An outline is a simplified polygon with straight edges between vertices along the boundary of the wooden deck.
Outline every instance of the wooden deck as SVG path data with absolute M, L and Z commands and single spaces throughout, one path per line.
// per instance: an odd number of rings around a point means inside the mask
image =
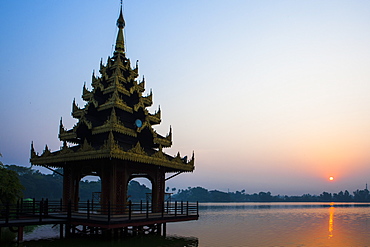
M 130 202 L 125 205 L 110 205 L 104 206 L 91 202 L 84 202 L 74 206 L 70 203 L 66 205 L 62 202 L 36 201 L 22 201 L 14 205 L 3 205 L 1 208 L 0 223 L 0 227 L 18 228 L 18 239 L 22 239 L 23 233 L 23 227 L 33 225 L 42 225 L 49 224 L 61 226 L 61 237 L 75 233 L 78 228 L 83 228 L 77 231 L 86 234 L 101 234 L 110 230 L 115 230 L 115 233 L 120 232 L 129 232 L 136 233 L 145 228 L 153 232 L 165 234 L 166 228 L 166 223 L 195 220 L 199 219 L 198 203 L 180 202 L 167 202 L 159 207 L 154 207 L 149 203 L 145 202 L 135 203 Z

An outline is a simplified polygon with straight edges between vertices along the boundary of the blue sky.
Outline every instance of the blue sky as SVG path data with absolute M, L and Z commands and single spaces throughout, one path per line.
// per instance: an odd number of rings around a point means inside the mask
M 133 63 L 138 59 L 140 76 L 145 76 L 147 91 L 153 90 L 154 99 L 153 112 L 160 106 L 162 110 L 162 125 L 156 128 L 159 133 L 166 134 L 172 125 L 174 146 L 167 152 L 174 154 L 191 155 L 195 150 L 196 168 L 194 174 L 185 174 L 170 180 L 167 186 L 181 188 L 197 186 L 232 191 L 245 189 L 247 193 L 270 191 L 274 194 L 294 194 L 332 192 L 362 188 L 369 182 L 370 166 L 370 52 L 370 1 L 219 1 L 215 0 L 181 1 L 125 1 L 124 3 L 125 31 L 127 55 Z M 3 163 L 29 166 L 30 144 L 32 140 L 40 153 L 46 144 L 54 151 L 62 145 L 57 138 L 61 116 L 66 128 L 71 128 L 76 121 L 70 116 L 73 98 L 81 106 L 85 105 L 80 96 L 84 82 L 90 87 L 92 70 L 98 71 L 100 60 L 104 62 L 111 54 L 117 31 L 115 23 L 119 13 L 119 1 L 62 1 L 0 1 L 1 40 L 0 107 L 0 148 Z M 335 176 L 335 181 L 328 183 L 328 176 Z

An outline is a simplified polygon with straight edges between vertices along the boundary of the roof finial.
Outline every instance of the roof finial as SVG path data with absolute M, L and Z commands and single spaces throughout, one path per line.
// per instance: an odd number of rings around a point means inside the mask
M 122 0 L 121 1 L 120 14 L 118 19 L 117 20 L 117 27 L 119 28 L 116 41 L 115 50 L 115 54 L 116 52 L 120 53 L 124 53 L 125 52 L 124 41 L 123 29 L 125 26 L 125 22 L 123 17 L 122 8 Z
M 118 28 L 124 28 L 125 26 L 125 22 L 123 17 L 122 8 L 123 8 L 122 6 L 122 2 L 121 0 L 120 14 L 118 19 L 117 20 L 117 24 Z

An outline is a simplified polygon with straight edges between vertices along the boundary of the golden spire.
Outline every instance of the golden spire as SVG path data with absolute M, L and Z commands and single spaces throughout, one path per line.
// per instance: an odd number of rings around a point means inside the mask
M 125 52 L 124 39 L 123 30 L 125 26 L 125 22 L 123 17 L 122 8 L 122 1 L 121 3 L 120 14 L 118 19 L 117 20 L 117 27 L 119 28 L 116 41 L 115 49 L 115 53 L 123 53 Z

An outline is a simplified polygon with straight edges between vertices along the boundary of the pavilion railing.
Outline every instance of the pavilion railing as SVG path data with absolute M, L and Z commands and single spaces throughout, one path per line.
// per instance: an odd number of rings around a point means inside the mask
M 108 202 L 105 206 L 100 203 L 92 201 L 80 202 L 76 204 L 70 202 L 65 204 L 62 200 L 58 201 L 43 200 L 39 201 L 32 199 L 30 200 L 20 200 L 15 204 L 6 204 L 0 205 L 0 221 L 7 223 L 11 220 L 23 218 L 31 218 L 38 219 L 41 223 L 44 218 L 61 218 L 71 220 L 91 220 L 108 221 L 108 222 L 116 220 L 127 221 L 139 219 L 179 217 L 194 216 L 199 216 L 199 206 L 198 202 L 185 202 L 181 201 L 169 202 L 170 201 L 165 202 L 160 205 L 152 205 L 152 203 L 147 201 L 133 202 L 129 201 L 124 204 L 112 204 Z

